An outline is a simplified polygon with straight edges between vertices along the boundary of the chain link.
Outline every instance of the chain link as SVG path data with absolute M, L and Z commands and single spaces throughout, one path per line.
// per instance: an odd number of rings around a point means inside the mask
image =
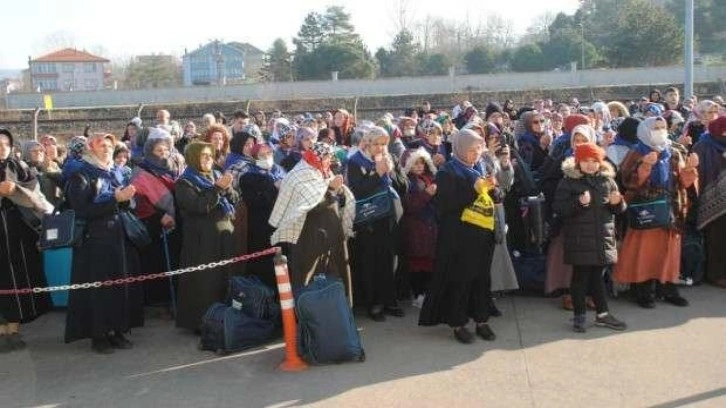
M 174 276 L 216 268 L 250 260 L 275 254 L 281 249 L 278 247 L 272 247 L 265 250 L 232 258 L 227 259 L 165 272 L 103 281 L 89 282 L 77 284 L 30 288 L 14 289 L 0 289 L 0 296 L 5 295 L 10 295 L 52 292 L 107 287 L 123 285 Z

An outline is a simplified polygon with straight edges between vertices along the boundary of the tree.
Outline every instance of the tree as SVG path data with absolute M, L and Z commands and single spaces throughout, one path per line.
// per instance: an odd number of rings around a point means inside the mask
M 414 41 L 413 36 L 410 31 L 404 29 L 399 32 L 394 39 L 391 51 L 387 52 L 379 50 L 376 55 L 382 58 L 378 60 L 382 76 L 389 77 L 411 76 L 417 74 L 418 68 L 416 57 L 418 50 L 418 45 Z
M 346 13 L 343 7 L 333 6 L 327 8 L 324 14 L 309 13 L 297 35 L 293 40 L 296 46 L 293 62 L 293 68 L 296 78 L 303 80 L 322 80 L 330 78 L 331 71 L 338 71 L 340 79 L 353 78 L 371 78 L 375 72 L 375 67 L 369 52 L 350 22 L 350 15 Z
M 535 44 L 526 44 L 516 49 L 512 57 L 511 65 L 511 69 L 516 72 L 532 72 L 545 70 L 546 66 L 541 48 Z
M 627 0 L 618 10 L 618 17 L 612 30 L 611 46 L 606 52 L 611 63 L 619 67 L 648 66 L 659 66 L 676 63 L 682 59 L 684 44 L 684 36 L 683 31 L 677 24 L 673 15 L 660 6 L 654 6 L 649 0 Z
M 178 86 L 182 84 L 182 77 L 180 67 L 177 59 L 169 55 L 150 55 L 146 56 L 138 56 L 132 59 L 125 70 L 124 85 L 125 88 L 133 89 L 162 88 Z
M 495 56 L 493 52 L 487 48 L 482 46 L 478 46 L 465 53 L 464 60 L 467 71 L 472 74 L 477 74 L 490 73 L 494 71 L 496 62 L 495 61 Z
M 278 82 L 292 81 L 292 71 L 291 56 L 284 41 L 280 37 L 274 41 L 272 48 L 267 52 L 265 64 L 263 68 L 263 75 L 266 81 Z
M 321 44 L 322 44 L 325 38 L 325 33 L 323 27 L 323 18 L 319 13 L 311 12 L 306 17 L 296 37 L 293 41 L 297 48 L 305 52 L 313 52 Z
M 726 7 L 720 4 L 713 0 L 700 0 L 694 3 L 694 26 L 695 48 L 701 53 L 718 53 L 726 56 L 726 28 L 723 23 L 726 19 Z M 685 9 L 683 0 L 671 0 L 669 5 L 666 10 L 672 12 L 676 18 L 676 22 L 680 27 L 684 27 L 685 21 Z
M 419 73 L 423 75 L 446 75 L 451 65 L 451 63 L 446 55 L 439 53 L 434 54 L 420 53 L 417 57 L 419 69 Z

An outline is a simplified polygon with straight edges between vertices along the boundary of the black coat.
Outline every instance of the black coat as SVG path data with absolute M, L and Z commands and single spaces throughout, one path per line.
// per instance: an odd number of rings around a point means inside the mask
M 484 292 L 478 294 L 489 297 L 491 262 L 495 244 L 493 231 L 481 228 L 462 221 L 461 216 L 464 209 L 473 203 L 478 196 L 470 179 L 460 176 L 454 169 L 453 159 L 440 168 L 436 175 L 437 192 L 435 196 L 438 228 L 436 253 L 433 277 L 419 319 L 419 325 L 427 326 L 443 323 L 454 324 L 451 318 L 458 303 L 451 297 L 452 287 L 467 287 L 467 294 L 456 291 L 455 295 L 469 297 L 468 291 L 474 290 L 480 286 L 475 282 L 483 282 Z M 496 188 L 489 193 L 496 202 L 500 202 L 500 192 Z M 478 315 L 482 312 L 468 310 L 469 314 Z
M 231 216 L 224 213 L 219 204 L 220 196 L 225 195 L 232 204 L 237 202 L 238 194 L 232 190 L 222 192 L 217 189 L 201 189 L 185 179 L 179 179 L 175 186 L 175 199 L 180 210 L 182 222 L 182 249 L 180 259 L 180 266 L 187 267 L 223 260 L 240 254 L 236 252 L 239 247 L 236 237 Z M 207 308 L 215 302 L 224 300 L 227 293 L 229 275 L 239 266 L 232 265 L 209 270 L 181 275 L 179 279 L 177 310 L 177 326 L 193 330 L 199 328 L 201 319 Z
M 278 189 L 272 176 L 265 174 L 261 174 L 249 171 L 240 177 L 239 186 L 244 201 L 246 205 L 248 221 L 247 228 L 247 245 L 250 253 L 270 248 L 270 238 L 274 230 L 268 222 L 271 213 L 278 195 Z M 246 266 L 248 272 L 258 276 L 265 284 L 276 289 L 276 281 L 273 264 L 267 256 L 249 261 Z
M 564 246 L 564 263 L 571 265 L 608 265 L 617 263 L 615 215 L 624 212 L 626 207 L 624 200 L 618 205 L 614 206 L 609 204 L 609 196 L 611 192 L 617 191 L 617 186 L 614 180 L 614 169 L 609 163 L 603 162 L 600 171 L 592 176 L 584 175 L 576 166 L 573 158 L 569 158 L 564 161 L 562 166 L 564 177 L 560 182 L 556 190 L 552 209 L 563 218 Z M 591 203 L 586 208 L 579 203 L 579 196 L 586 191 L 590 191 Z
M 102 203 L 95 203 L 95 182 L 79 171 L 69 179 L 67 188 L 69 204 L 79 218 L 86 220 L 85 234 L 81 245 L 74 249 L 71 283 L 82 283 L 123 278 L 138 275 L 140 270 L 137 249 L 127 239 L 118 212 L 128 210 L 113 199 Z M 138 284 L 70 291 L 67 315 L 65 338 L 66 342 L 87 338 L 100 337 L 113 330 L 124 332 L 131 328 L 143 325 L 143 293 L 142 286 Z

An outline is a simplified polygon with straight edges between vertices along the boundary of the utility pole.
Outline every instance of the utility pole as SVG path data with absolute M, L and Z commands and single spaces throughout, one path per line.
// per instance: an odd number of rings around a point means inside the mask
M 585 69 L 585 53 L 584 32 L 584 25 L 585 24 L 581 23 L 579 25 L 581 29 L 581 65 L 580 69 L 583 70 Z
M 689 97 L 693 95 L 694 91 L 693 87 L 694 77 L 693 67 L 694 61 L 694 53 L 693 49 L 694 35 L 694 0 L 685 0 L 685 61 L 684 97 Z

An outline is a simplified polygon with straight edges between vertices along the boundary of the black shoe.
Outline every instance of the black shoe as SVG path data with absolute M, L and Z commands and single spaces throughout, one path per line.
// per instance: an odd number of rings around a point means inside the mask
M 636 300 L 636 303 L 641 307 L 647 309 L 652 309 L 656 307 L 655 302 L 651 299 L 650 299 L 641 298 Z
M 368 314 L 370 318 L 374 321 L 378 322 L 382 322 L 386 320 L 386 317 L 384 311 L 385 310 L 382 306 L 378 305 L 372 307 L 370 307 L 368 311 Z
M 474 337 L 470 331 L 465 327 L 464 328 L 463 326 L 458 328 L 453 331 L 455 339 L 461 343 L 466 344 L 470 344 L 474 342 Z
M 498 308 L 495 303 L 494 300 L 491 300 L 488 307 L 489 309 L 489 316 L 494 317 L 501 317 L 502 313 Z
M 575 315 L 573 321 L 573 332 L 578 333 L 585 333 L 586 331 L 586 316 L 584 315 Z
M 685 307 L 689 306 L 689 301 L 679 295 L 673 295 L 669 296 L 666 296 L 662 299 L 666 302 L 674 305 L 680 307 Z
M 383 310 L 385 314 L 390 315 L 396 317 L 404 317 L 405 313 L 403 309 L 397 306 L 393 307 L 394 306 L 388 306 L 383 308 Z
M 133 348 L 133 343 L 126 338 L 122 333 L 117 332 L 113 335 L 109 334 L 107 337 L 110 344 L 114 349 L 129 349 Z
M 476 334 L 481 338 L 486 341 L 493 341 L 497 338 L 495 334 L 491 329 L 488 324 L 484 323 L 485 324 L 477 324 L 476 327 Z
M 18 350 L 23 349 L 27 346 L 25 342 L 22 338 L 20 334 L 18 332 L 7 335 L 7 343 L 11 346 L 13 350 Z
M 617 319 L 609 313 L 602 317 L 596 317 L 595 321 L 595 325 L 602 327 L 606 327 L 617 331 L 621 331 L 627 329 L 627 325 L 623 322 Z
M 92 345 L 91 347 L 94 352 L 101 354 L 110 354 L 114 353 L 114 349 L 107 337 L 103 337 L 101 338 L 96 338 L 92 339 Z

